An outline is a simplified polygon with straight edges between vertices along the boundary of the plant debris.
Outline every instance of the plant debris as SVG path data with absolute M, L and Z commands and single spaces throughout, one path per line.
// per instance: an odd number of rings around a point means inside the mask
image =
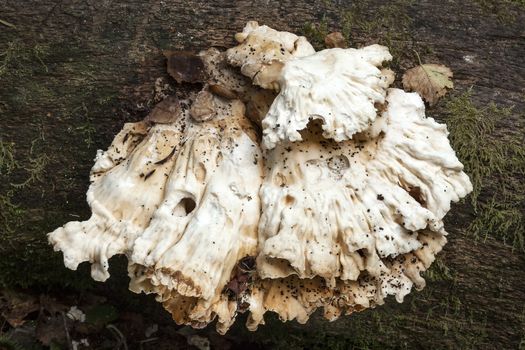
M 325 42 L 325 46 L 328 48 L 347 48 L 348 46 L 347 42 L 345 38 L 341 32 L 332 32 L 326 36 L 324 40 Z
M 182 113 L 179 103 L 179 101 L 176 96 L 169 96 L 157 104 L 144 120 L 143 121 L 163 124 L 167 124 L 172 122 L 178 118 Z
M 184 82 L 189 83 L 201 83 L 205 81 L 204 66 L 201 58 L 193 52 L 183 51 L 164 51 L 164 55 L 167 60 L 167 68 L 168 72 L 179 84 Z
M 8 291 L 0 292 L 0 315 L 13 327 L 17 327 L 23 325 L 26 321 L 26 317 L 31 313 L 39 310 L 39 304 L 37 299 L 31 296 Z
M 446 66 L 438 64 L 422 64 L 406 71 L 402 78 L 403 87 L 407 90 L 414 91 L 420 94 L 425 101 L 431 106 L 436 104 L 438 100 L 446 94 L 448 89 L 452 89 L 454 85 L 451 79 L 453 75 L 452 71 Z
M 4 25 L 11 28 L 16 29 L 16 26 L 13 24 L 7 21 L 0 19 L 0 24 Z

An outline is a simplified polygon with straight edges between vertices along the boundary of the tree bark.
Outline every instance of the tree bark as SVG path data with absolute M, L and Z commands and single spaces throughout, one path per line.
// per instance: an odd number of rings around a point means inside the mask
M 510 118 L 497 132 L 502 135 L 515 133 L 523 119 L 525 67 L 524 6 L 510 1 L 395 1 L 387 3 L 367 1 L 365 6 L 343 1 L 214 0 L 210 1 L 66 0 L 16 1 L 0 0 L 0 96 L 0 139 L 4 148 L 0 154 L 0 174 L 4 179 L 0 185 L 1 218 L 0 259 L 0 281 L 4 286 L 53 289 L 65 284 L 74 290 L 85 287 L 102 288 L 88 280 L 86 269 L 76 273 L 65 271 L 60 256 L 47 246 L 45 234 L 68 221 L 89 218 L 89 209 L 85 201 L 89 171 L 98 148 L 105 149 L 125 122 L 141 120 L 164 93 L 172 93 L 179 88 L 166 72 L 162 49 L 200 50 L 211 46 L 226 48 L 234 45 L 233 35 L 250 19 L 280 30 L 304 33 L 307 23 L 324 24 L 328 30 L 341 30 L 346 15 L 351 14 L 351 46 L 386 41 L 399 48 L 398 59 L 394 64 L 400 81 L 401 72 L 417 64 L 416 51 L 424 62 L 445 64 L 453 70 L 457 94 L 472 87 L 472 98 L 479 107 L 491 101 L 503 106 L 514 106 Z M 237 325 L 226 337 L 236 343 L 254 341 L 267 347 L 292 346 L 307 348 L 345 346 L 404 348 L 525 348 L 525 254 L 489 234 L 486 239 L 477 240 L 465 231 L 474 216 L 473 208 L 467 202 L 453 206 L 446 223 L 449 241 L 429 275 L 425 291 L 412 293 L 401 305 L 392 300 L 386 305 L 329 323 L 316 316 L 305 326 L 271 319 L 253 335 Z M 444 107 L 442 103 L 428 113 L 446 123 Z M 131 292 L 112 282 L 114 299 Z M 356 26 L 359 20 L 370 25 Z M 200 332 L 211 335 L 212 328 Z

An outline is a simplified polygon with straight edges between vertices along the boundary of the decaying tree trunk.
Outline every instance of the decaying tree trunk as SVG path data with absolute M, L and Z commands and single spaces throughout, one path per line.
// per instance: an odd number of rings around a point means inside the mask
M 179 87 L 166 73 L 162 49 L 198 50 L 212 46 L 224 48 L 234 45 L 233 34 L 242 29 L 247 20 L 255 20 L 278 29 L 306 34 L 318 46 L 328 30 L 343 30 L 353 46 L 376 42 L 389 45 L 397 59 L 392 63 L 399 74 L 418 63 L 415 50 L 424 62 L 445 64 L 454 71 L 455 96 L 471 88 L 472 103 L 480 108 L 490 102 L 514 108 L 496 131 L 497 138 L 509 135 L 523 139 L 525 65 L 524 8 L 518 1 L 419 1 L 368 1 L 355 4 L 350 1 L 247 1 L 69 0 L 18 1 L 0 0 L 0 232 L 0 285 L 10 287 L 55 289 L 65 284 L 73 290 L 101 287 L 89 281 L 85 270 L 75 273 L 64 270 L 60 256 L 47 246 L 45 234 L 68 221 L 88 218 L 89 210 L 85 202 L 89 171 L 97 148 L 105 148 L 125 122 L 143 118 L 154 104 Z M 476 215 L 471 204 L 467 202 L 453 206 L 447 221 L 449 241 L 428 277 L 426 289 L 407 298 L 402 305 L 392 300 L 387 305 L 329 323 L 315 316 L 306 326 L 269 320 L 255 335 L 236 327 L 226 337 L 240 344 L 253 336 L 262 345 L 313 348 L 344 346 L 407 348 L 525 348 L 525 255 L 520 247 L 503 241 L 489 232 L 479 239 L 468 234 L 467 228 Z M 446 100 L 428 113 L 443 122 L 447 122 Z M 115 299 L 127 293 L 124 280 L 109 282 Z M 481 199 L 491 197 L 489 181 L 508 181 L 502 176 L 485 179 Z M 508 237 L 523 237 L 524 232 L 509 232 Z M 200 332 L 207 334 L 214 332 L 211 328 Z M 524 209 L 522 204 L 516 206 L 518 212 Z

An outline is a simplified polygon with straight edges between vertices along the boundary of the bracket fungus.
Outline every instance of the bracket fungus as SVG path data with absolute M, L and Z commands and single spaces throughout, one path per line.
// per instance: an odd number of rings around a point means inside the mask
M 303 324 L 317 308 L 323 308 L 327 320 L 380 305 L 392 294 L 400 303 L 413 287 L 420 290 L 426 284 L 421 276 L 447 241 L 443 220 L 452 203 L 467 195 L 473 188 L 447 138 L 447 127 L 425 116 L 425 106 L 419 94 L 391 88 L 393 73 L 379 67 L 392 57 L 385 46 L 373 45 L 358 49 L 335 48 L 315 52 L 305 38 L 250 22 L 236 37 L 239 45 L 224 52 L 212 48 L 195 55 L 185 52 L 170 60 L 170 73 L 181 82 L 201 83 L 202 91 L 193 91 L 185 98 L 167 97 L 142 121 L 126 124 L 106 151 L 97 151 L 87 198 L 93 212 L 89 221 L 69 223 L 49 234 L 50 243 L 63 253 L 65 266 L 72 269 L 86 261 L 91 263 L 93 279 L 107 280 L 109 259 L 118 253 L 127 255 L 131 291 L 155 294 L 177 323 L 201 328 L 215 320 L 218 332 L 225 333 L 240 312 L 250 312 L 246 326 L 251 330 L 264 323 L 265 312 L 276 312 L 283 321 L 294 319 Z
M 242 32 L 235 35 L 235 39 L 239 42 L 238 46 L 227 50 L 227 57 L 230 64 L 240 67 L 241 73 L 252 79 L 253 83 L 266 89 L 271 89 L 278 90 L 279 86 L 277 82 L 280 77 L 281 70 L 286 62 L 294 58 L 308 56 L 314 53 L 315 50 L 305 37 L 296 35 L 288 32 L 278 31 L 267 26 L 260 26 L 254 21 L 250 21 L 246 25 Z
M 284 65 L 279 80 L 280 92 L 263 121 L 264 136 L 263 140 L 266 147 L 271 148 L 283 141 L 301 141 L 300 130 L 304 129 L 311 119 L 323 119 L 323 137 L 341 141 L 352 138 L 355 133 L 363 131 L 375 120 L 377 113 L 375 103 L 384 103 L 386 89 L 391 82 L 386 74 L 382 75 L 378 65 L 393 58 L 387 48 L 379 45 L 373 45 L 358 49 L 326 49 L 308 56 L 292 60 Z

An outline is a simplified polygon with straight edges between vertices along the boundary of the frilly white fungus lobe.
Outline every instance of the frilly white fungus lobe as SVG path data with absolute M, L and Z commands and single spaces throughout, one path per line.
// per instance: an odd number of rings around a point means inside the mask
M 263 141 L 265 146 L 270 149 L 284 141 L 301 141 L 300 130 L 304 130 L 311 119 L 322 119 L 323 137 L 332 138 L 338 142 L 351 139 L 354 134 L 366 130 L 375 119 L 377 114 L 375 104 L 383 104 L 389 81 L 376 66 L 392 58 L 386 47 L 378 45 L 372 45 L 361 49 L 326 49 L 306 57 L 299 58 L 289 61 L 283 68 L 279 81 L 280 91 L 263 121 L 264 134 Z
M 171 54 L 170 70 L 179 80 L 204 83 L 202 91 L 182 101 L 173 96 L 159 103 L 143 122 L 127 123 L 106 151 L 97 152 L 87 197 L 93 213 L 89 221 L 69 223 L 49 234 L 49 242 L 63 252 L 65 265 L 74 270 L 83 261 L 91 262 L 93 279 L 107 280 L 109 259 L 116 254 L 127 255 L 131 291 L 154 293 L 176 322 L 202 328 L 216 319 L 218 332 L 225 333 L 240 312 L 250 312 L 246 326 L 251 330 L 264 323 L 265 312 L 276 312 L 283 321 L 294 319 L 303 324 L 317 308 L 322 308 L 324 317 L 330 320 L 382 304 L 389 294 L 400 303 L 413 287 L 420 290 L 426 283 L 421 276 L 447 241 L 443 220 L 452 203 L 467 195 L 473 188 L 447 138 L 447 127 L 425 116 L 424 104 L 419 95 L 389 88 L 395 74 L 379 65 L 392 58 L 385 47 L 374 45 L 359 49 L 332 49 L 315 52 L 305 38 L 249 22 L 236 38 L 240 45 L 225 52 L 212 48 L 197 54 Z

